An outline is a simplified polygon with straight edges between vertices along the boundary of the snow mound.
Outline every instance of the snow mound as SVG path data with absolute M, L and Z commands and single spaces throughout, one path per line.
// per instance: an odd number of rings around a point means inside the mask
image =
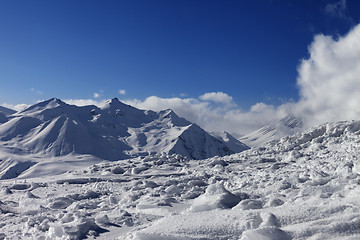
M 0 175 L 0 180 L 2 179 L 6 179 L 15 178 L 31 167 L 36 164 L 36 162 L 28 161 L 18 161 L 11 159 L 5 159 L 7 160 L 2 160 L 0 163 L 0 170 L 1 168 Z
M 218 183 L 210 185 L 209 185 L 206 190 L 205 194 L 202 195 L 195 199 L 192 205 L 189 210 L 191 212 L 201 212 L 208 211 L 216 209 L 226 209 L 231 208 L 235 206 L 239 203 L 241 199 L 237 196 L 231 193 L 227 190 L 224 187 L 222 183 Z

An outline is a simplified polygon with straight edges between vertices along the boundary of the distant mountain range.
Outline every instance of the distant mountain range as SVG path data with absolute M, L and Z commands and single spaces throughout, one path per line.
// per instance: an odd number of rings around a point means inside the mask
M 271 141 L 278 140 L 285 136 L 292 135 L 299 132 L 303 131 L 303 124 L 301 120 L 293 115 L 288 115 L 277 122 L 273 124 L 267 125 L 249 134 L 239 138 L 239 142 L 240 141 L 251 147 L 258 147 L 263 145 Z
M 175 153 L 193 159 L 202 159 L 211 157 L 229 155 L 249 148 L 228 134 L 223 138 L 214 137 L 197 125 L 177 116 L 171 109 L 157 112 L 141 110 L 125 104 L 121 102 L 116 98 L 107 101 L 105 105 L 101 107 L 91 105 L 81 107 L 67 104 L 58 99 L 54 98 L 34 105 L 20 112 L 1 112 L 0 119 L 0 140 L 7 149 L 20 154 L 25 153 L 39 154 L 51 156 L 63 156 L 71 153 L 82 154 L 90 154 L 103 159 L 116 160 L 139 156 L 153 155 L 162 153 L 169 154 Z

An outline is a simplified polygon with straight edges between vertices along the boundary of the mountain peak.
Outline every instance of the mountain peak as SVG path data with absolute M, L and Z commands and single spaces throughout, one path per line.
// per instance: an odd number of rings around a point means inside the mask
M 289 114 L 283 118 L 273 124 L 267 125 L 247 135 L 240 138 L 239 140 L 251 147 L 258 147 L 267 143 L 274 140 L 278 140 L 285 136 L 292 135 L 303 130 L 303 125 L 302 120 L 291 114 Z
M 170 154 L 174 153 L 198 159 L 230 154 L 236 152 L 229 149 L 225 143 L 210 135 L 196 124 L 192 124 L 186 120 L 178 116 L 170 109 L 159 112 L 151 112 L 139 109 L 123 103 L 116 98 L 108 100 L 101 109 L 94 106 L 85 106 L 81 107 L 67 104 L 56 98 L 38 103 L 19 113 L 10 122 L 6 119 L 0 120 L 6 123 L 0 125 L 0 139 L 15 145 L 28 152 L 53 156 L 63 156 L 71 153 L 78 154 L 90 154 L 108 160 L 116 160 L 139 156 L 158 154 L 164 152 Z
M 190 123 L 190 122 L 185 119 L 180 117 L 171 109 L 167 109 L 159 112 L 163 119 L 167 119 L 165 118 L 171 119 L 171 122 L 176 126 L 186 126 L 192 123 Z
M 109 109 L 122 109 L 132 107 L 122 102 L 117 98 L 112 98 L 114 99 L 110 99 L 105 102 L 103 106 L 99 107 L 104 110 Z
M 40 109 L 53 109 L 61 106 L 65 106 L 69 105 L 57 98 L 51 98 L 51 99 L 40 102 L 22 111 L 22 113 L 27 112 L 36 111 Z
M 301 119 L 300 119 L 295 116 L 291 114 L 289 114 L 280 120 L 280 123 L 284 125 L 284 126 L 292 129 L 297 128 L 301 128 L 303 127 L 303 123 L 302 123 Z

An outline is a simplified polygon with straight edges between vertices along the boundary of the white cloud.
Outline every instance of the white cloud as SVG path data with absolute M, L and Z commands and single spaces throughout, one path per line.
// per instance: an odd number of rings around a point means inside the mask
M 124 102 L 141 109 L 150 109 L 156 111 L 166 109 L 172 109 L 180 116 L 192 122 L 196 123 L 210 132 L 225 131 L 239 135 L 248 133 L 279 119 L 284 116 L 283 111 L 284 107 L 278 109 L 270 105 L 267 105 L 263 103 L 258 103 L 251 108 L 250 111 L 243 111 L 238 108 L 229 108 L 219 107 L 207 101 L 203 101 L 202 99 L 188 98 L 162 98 L 155 96 L 150 96 L 143 101 L 137 100 L 125 100 Z
M 120 95 L 126 95 L 126 90 L 122 89 L 120 89 L 119 92 Z
M 96 93 L 94 93 L 93 96 L 95 98 L 99 98 L 100 96 L 100 94 Z
M 211 101 L 219 103 L 231 103 L 233 101 L 232 97 L 225 93 L 221 92 L 208 92 L 210 93 L 205 93 L 198 98 L 204 101 Z
M 163 98 L 155 96 L 150 96 L 143 101 L 137 100 L 125 100 L 124 102 L 131 105 L 141 109 L 150 109 L 156 111 L 167 109 L 171 109 L 181 116 L 191 121 L 197 122 L 203 117 L 201 116 L 207 113 L 206 109 L 208 109 L 209 105 L 207 102 L 202 102 L 196 99 L 192 98 L 177 98 L 179 97 L 171 98 Z
M 17 111 L 21 111 L 24 110 L 30 106 L 31 105 L 25 104 L 14 104 L 16 105 L 4 103 L 0 105 L 10 109 Z
M 297 113 L 307 121 L 309 127 L 323 122 L 345 120 L 360 119 L 360 110 L 359 106 L 360 100 L 360 25 L 358 25 L 345 36 L 336 40 L 329 36 L 317 35 L 309 48 L 310 57 L 302 61 L 298 69 L 299 74 L 297 81 L 300 91 L 301 100 L 295 105 Z

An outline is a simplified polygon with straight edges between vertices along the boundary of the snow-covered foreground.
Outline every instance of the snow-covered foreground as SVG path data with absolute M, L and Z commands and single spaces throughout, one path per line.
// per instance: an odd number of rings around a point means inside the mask
M 188 160 L 176 155 L 150 156 L 114 162 L 101 162 L 81 170 L 77 169 L 61 175 L 30 178 L 34 173 L 26 175 L 26 170 L 19 178 L 0 181 L 1 186 L 0 217 L 0 239 L 144 239 L 235 239 L 239 240 L 254 239 L 360 239 L 360 167 L 358 163 L 360 148 L 360 122 L 343 122 L 321 126 L 307 132 L 284 138 L 278 142 L 230 156 L 219 157 L 203 160 Z

